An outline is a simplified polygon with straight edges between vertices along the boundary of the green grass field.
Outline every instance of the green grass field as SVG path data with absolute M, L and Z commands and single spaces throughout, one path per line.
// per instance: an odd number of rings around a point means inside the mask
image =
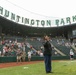
M 1 68 L 0 71 L 0 75 L 46 75 L 45 69 L 44 62 L 39 62 L 41 63 L 32 64 L 20 66 L 13 67 L 5 68 Z M 49 75 L 76 75 L 76 61 L 74 60 L 72 61 L 60 61 L 54 62 L 53 60 L 52 65 L 52 69 L 53 73 L 49 73 Z

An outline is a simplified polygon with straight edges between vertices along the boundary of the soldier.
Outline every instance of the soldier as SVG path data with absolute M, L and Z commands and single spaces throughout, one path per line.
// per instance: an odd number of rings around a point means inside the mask
M 22 53 L 21 58 L 24 63 L 26 56 L 26 52 L 24 51 L 22 51 Z
M 16 54 L 17 56 L 17 62 L 19 62 L 20 61 L 21 63 L 21 57 L 22 53 L 20 49 L 18 49 Z

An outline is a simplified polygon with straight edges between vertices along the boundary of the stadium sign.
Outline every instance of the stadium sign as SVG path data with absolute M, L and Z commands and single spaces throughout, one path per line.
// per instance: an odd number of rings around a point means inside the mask
M 1 16 L 15 22 L 21 24 L 30 26 L 35 27 L 55 27 L 67 25 L 70 25 L 70 23 L 75 23 L 76 21 L 76 15 L 71 17 L 62 18 L 56 19 L 46 19 L 48 18 L 44 19 L 40 20 L 42 19 L 36 19 L 26 18 L 19 15 L 14 14 L 16 13 L 11 12 L 8 10 L 7 10 L 0 6 L 0 16 Z

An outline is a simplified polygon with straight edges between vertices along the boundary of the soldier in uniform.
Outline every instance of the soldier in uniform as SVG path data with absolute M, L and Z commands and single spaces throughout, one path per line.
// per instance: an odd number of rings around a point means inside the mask
M 18 49 L 16 54 L 17 56 L 17 62 L 19 62 L 20 61 L 21 63 L 21 59 L 22 55 L 21 57 L 22 53 L 20 49 Z
M 23 62 L 25 62 L 26 54 L 25 50 L 24 52 L 23 50 L 22 53 L 21 58 Z

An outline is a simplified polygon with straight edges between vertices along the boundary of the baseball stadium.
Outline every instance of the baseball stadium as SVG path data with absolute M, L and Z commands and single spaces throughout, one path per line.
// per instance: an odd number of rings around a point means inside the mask
M 45 46 L 43 46 L 44 44 L 44 36 L 49 36 L 49 42 L 51 43 L 52 51 L 52 59 L 49 61 L 52 61 L 52 69 L 53 73 L 49 73 L 47 74 L 60 75 L 76 75 L 76 36 L 76 15 L 75 11 L 76 11 L 74 7 L 75 7 L 75 0 L 56 0 L 58 1 L 52 0 L 30 0 L 0 0 L 0 75 L 46 75 L 47 73 L 45 72 L 44 53 Z M 40 13 L 41 11 L 42 9 L 42 13 Z M 52 16 L 50 15 L 54 15 L 54 17 Z M 65 7 L 66 4 L 66 9 Z M 58 9 L 59 7 L 59 11 Z M 53 11 L 55 12 L 52 12 Z

